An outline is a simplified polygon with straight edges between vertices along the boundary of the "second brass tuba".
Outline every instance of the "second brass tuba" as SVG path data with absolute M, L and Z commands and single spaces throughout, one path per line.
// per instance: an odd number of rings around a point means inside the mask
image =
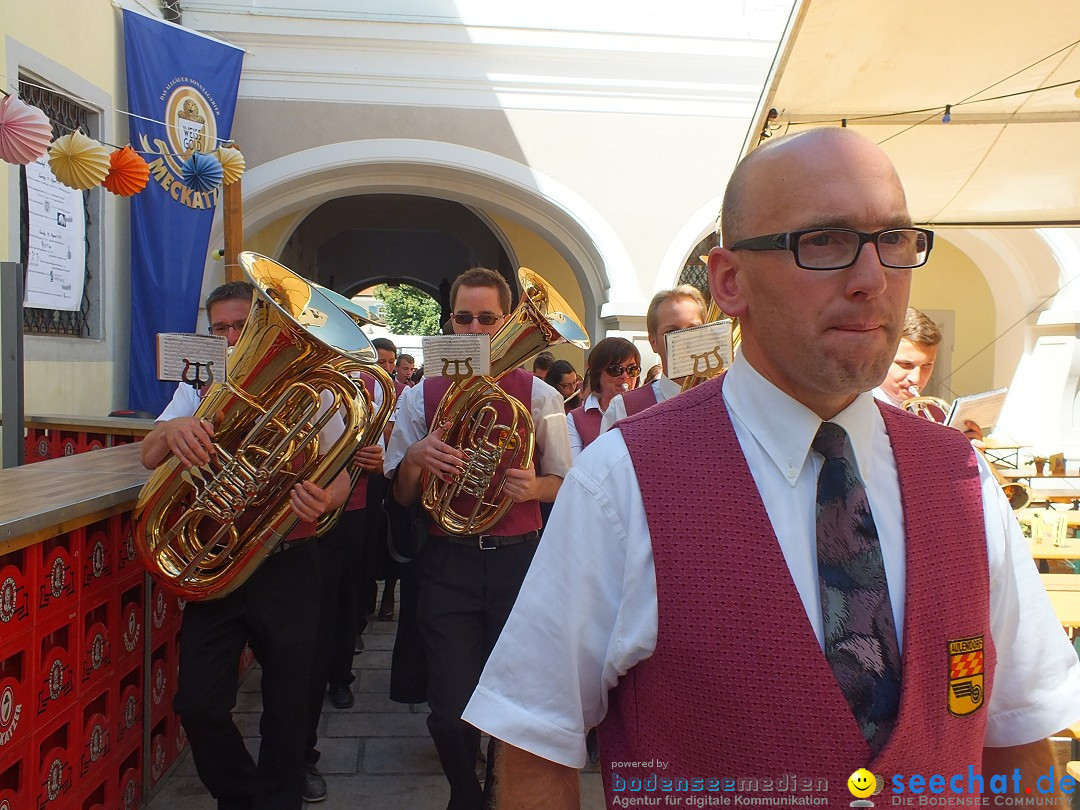
M 269 258 L 243 251 L 238 260 L 256 291 L 248 319 L 230 358 L 227 381 L 212 386 L 194 415 L 214 423 L 215 455 L 207 464 L 185 470 L 178 459 L 170 456 L 151 475 L 139 495 L 133 515 L 133 534 L 138 555 L 153 577 L 168 591 L 188 600 L 222 598 L 244 582 L 298 522 L 287 497 L 294 483 L 305 479 L 325 488 L 349 462 L 371 414 L 352 381 L 331 366 L 347 353 L 375 352 L 357 325 L 308 282 Z M 320 430 L 339 412 L 344 415 L 345 431 L 331 447 L 320 447 Z
M 546 347 L 565 342 L 586 350 L 590 340 L 579 319 L 561 296 L 537 274 L 524 267 L 517 271 L 522 290 L 520 303 L 491 341 L 491 376 L 468 377 L 451 385 L 441 401 L 429 429 L 433 430 L 446 421 L 451 424 L 443 440 L 466 453 L 466 463 L 462 473 L 447 483 L 425 472 L 421 475 L 422 505 L 445 532 L 455 535 L 483 534 L 497 524 L 513 504 L 502 492 L 502 471 L 510 467 L 525 469 L 532 465 L 535 435 L 530 410 L 496 385 L 498 379 Z M 511 414 L 506 422 L 501 421 L 498 404 L 503 403 L 503 412 Z

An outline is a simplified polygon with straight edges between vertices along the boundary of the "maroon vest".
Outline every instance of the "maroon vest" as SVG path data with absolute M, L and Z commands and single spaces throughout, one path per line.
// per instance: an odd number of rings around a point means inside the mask
M 568 416 L 573 419 L 575 428 L 582 441 L 582 448 L 586 447 L 590 444 L 599 436 L 603 415 L 599 409 L 586 410 L 584 406 L 579 406 L 569 412 Z
M 487 533 L 494 536 L 512 536 L 540 529 L 541 523 L 538 501 L 530 501 L 523 503 L 514 503 L 504 517 Z M 505 393 L 521 402 L 531 413 L 532 390 L 534 375 L 518 367 L 504 375 L 497 383 Z M 451 380 L 447 377 L 424 377 L 423 386 L 425 417 L 430 426 L 443 396 L 450 386 Z M 502 403 L 497 403 L 500 421 L 505 424 L 508 416 Z M 434 535 L 447 534 L 433 522 L 428 530 Z M 495 474 L 497 480 L 502 468 Z
M 669 763 L 658 778 L 733 779 L 718 789 L 767 797 L 769 790 L 827 797 L 831 806 L 846 806 L 852 799 L 845 784 L 852 771 L 864 766 L 888 779 L 894 774 L 967 774 L 969 765 L 979 772 L 995 658 L 989 627 L 989 577 L 978 467 L 964 435 L 890 407 L 880 407 L 898 468 L 906 538 L 906 578 L 900 710 L 897 725 L 885 748 L 873 758 L 818 644 L 722 401 L 723 378 L 704 384 L 620 424 L 640 485 L 651 536 L 657 583 L 658 635 L 654 654 L 627 673 L 610 694 L 610 709 L 599 730 L 607 797 L 628 796 L 626 779 L 652 779 L 654 757 Z M 692 436 L 695 447 L 677 476 L 671 475 L 671 448 L 683 444 Z M 828 780 L 824 792 L 790 786 L 795 782 Z M 638 768 L 612 767 L 611 762 L 643 764 Z M 889 784 L 877 805 L 888 804 Z M 738 779 L 758 780 L 740 788 Z
M 650 383 L 622 394 L 622 400 L 628 417 L 636 414 L 656 404 L 657 400 L 653 385 Z
M 365 508 L 367 501 L 368 478 L 366 473 L 361 473 L 356 479 L 349 497 L 344 507 L 344 511 L 352 511 Z M 360 378 L 368 394 L 374 410 L 374 378 L 367 374 L 362 374 Z

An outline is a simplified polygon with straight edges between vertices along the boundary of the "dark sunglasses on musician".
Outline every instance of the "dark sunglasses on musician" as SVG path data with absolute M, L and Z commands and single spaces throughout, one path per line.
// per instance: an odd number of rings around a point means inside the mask
M 637 377 L 640 375 L 641 369 L 639 365 L 630 365 L 626 366 L 618 365 L 607 366 L 605 370 L 607 374 L 613 377 L 617 377 L 621 376 L 625 373 L 632 377 Z
M 481 325 L 488 326 L 495 325 L 503 316 L 496 315 L 489 313 L 483 313 L 475 316 L 471 313 L 467 312 L 454 312 L 451 317 L 454 321 L 460 325 L 468 325 L 472 323 L 475 318 Z

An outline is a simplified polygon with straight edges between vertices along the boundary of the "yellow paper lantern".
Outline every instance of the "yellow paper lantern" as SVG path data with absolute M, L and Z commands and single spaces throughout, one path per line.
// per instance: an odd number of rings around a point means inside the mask
M 110 167 L 109 153 L 104 146 L 78 131 L 76 131 L 55 140 L 49 150 L 49 163 L 54 175 L 62 184 L 78 190 L 88 190 L 100 184 L 108 174 Z
M 245 170 L 246 166 L 246 162 L 241 152 L 237 149 L 233 147 L 221 147 L 218 151 L 218 157 L 221 163 L 223 171 L 223 184 L 228 185 L 239 179 Z

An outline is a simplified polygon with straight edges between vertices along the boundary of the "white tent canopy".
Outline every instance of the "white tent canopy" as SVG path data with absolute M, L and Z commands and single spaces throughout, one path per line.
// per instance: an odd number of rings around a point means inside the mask
M 1080 3 L 1053 1 L 1018 4 L 1001 0 L 909 0 L 887 4 L 857 0 L 801 0 L 794 10 L 743 152 L 754 149 L 766 128 L 775 135 L 821 125 L 841 125 L 842 121 L 883 146 L 898 168 L 915 222 L 936 225 L 1080 225 Z M 941 122 L 947 105 L 951 105 L 949 124 Z

